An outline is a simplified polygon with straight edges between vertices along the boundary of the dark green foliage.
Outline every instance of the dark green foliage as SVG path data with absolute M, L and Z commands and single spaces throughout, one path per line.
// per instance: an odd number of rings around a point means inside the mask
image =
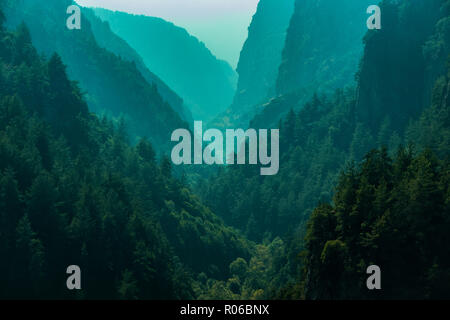
M 280 298 L 336 299 L 373 298 L 395 299 L 448 298 L 448 283 L 450 275 L 448 245 L 450 241 L 448 236 L 449 222 L 449 146 L 449 130 L 448 115 L 450 111 L 449 90 L 449 76 L 443 76 L 437 80 L 433 92 L 431 106 L 425 109 L 419 119 L 410 123 L 405 140 L 416 143 L 415 149 L 424 151 L 417 154 L 412 147 L 406 148 L 400 147 L 393 156 L 393 161 L 385 149 L 369 152 L 359 167 L 351 165 L 341 174 L 332 205 L 327 204 L 318 206 L 314 211 L 309 221 L 305 245 L 307 249 L 302 252 L 303 261 L 291 259 L 296 271 L 303 265 L 304 271 L 297 274 L 297 281 L 279 291 L 276 296 Z M 382 269 L 382 293 L 369 293 L 365 286 L 366 268 L 371 264 L 378 264 Z M 360 123 L 355 132 L 352 149 L 358 150 L 359 141 L 366 141 L 368 133 Z M 293 241 L 302 244 L 303 240 L 299 237 Z M 339 273 L 328 267 L 334 264 Z
M 308 216 L 308 212 L 320 201 L 330 199 L 336 176 L 349 156 L 345 150 L 349 150 L 356 123 L 352 115 L 355 103 L 352 92 L 345 93 L 340 91 L 331 99 L 317 96 L 298 113 L 291 111 L 281 125 L 280 134 L 280 171 L 276 176 L 262 177 L 255 166 L 236 166 L 219 172 L 201 193 L 206 204 L 229 224 L 244 231 L 250 239 L 257 240 L 283 235 L 294 230 Z M 366 150 L 358 149 L 358 152 L 365 153 L 370 147 Z M 227 202 L 219 200 L 226 198 Z
M 432 152 L 426 151 L 415 156 L 410 149 L 400 148 L 394 160 L 390 159 L 385 150 L 374 151 L 368 154 L 360 167 L 347 169 L 341 176 L 332 205 L 323 205 L 314 211 L 309 222 L 306 240 L 305 265 L 305 296 L 309 299 L 356 299 L 373 298 L 394 299 L 449 298 L 448 285 L 450 278 L 450 239 L 448 231 L 450 227 L 449 186 L 449 162 L 436 159 Z M 366 268 L 373 264 L 380 265 L 382 272 L 382 291 L 369 292 L 366 287 Z
M 293 299 L 449 298 L 450 264 L 449 111 L 450 99 L 448 0 L 386 1 L 382 5 L 384 17 L 383 31 L 370 31 L 365 38 L 365 51 L 357 78 L 357 89 L 340 89 L 326 95 L 292 83 L 295 89 L 272 100 L 252 123 L 256 127 L 280 120 L 280 171 L 276 176 L 260 176 L 258 167 L 244 165 L 219 168 L 209 181 L 198 180 L 196 197 L 182 179 L 174 179 L 172 161 L 158 154 L 148 139 L 139 139 L 135 146 L 128 145 L 125 121 L 115 123 L 90 113 L 77 84 L 66 75 L 65 60 L 56 54 L 47 59 L 39 56 L 30 39 L 50 41 L 38 31 L 34 37 L 23 23 L 13 32 L 0 31 L 0 261 L 0 294 L 1 298 L 98 298 L 137 299 L 141 298 L 260 299 L 274 298 Z M 154 128 L 168 130 L 170 113 L 155 86 L 149 87 L 145 81 L 153 76 L 141 65 L 121 60 L 96 45 L 93 36 L 85 36 L 92 41 L 86 52 L 96 52 L 92 68 L 111 68 L 132 82 L 123 85 L 127 98 L 134 87 L 157 105 L 159 121 Z M 83 291 L 74 294 L 65 288 L 66 267 L 74 263 L 83 269 Z M 366 268 L 372 264 L 380 265 L 382 272 L 382 291 L 368 291 L 366 287 Z M 134 52 L 112 36 L 116 52 L 133 58 Z M 285 48 L 292 53 L 303 46 L 295 36 Z M 114 80 L 91 88 L 117 89 L 118 77 Z M 329 42 L 315 39 L 319 52 L 329 47 Z M 321 61 L 322 55 L 300 50 L 314 61 Z M 89 73 L 91 81 L 105 79 Z M 101 25 L 96 36 L 109 29 Z M 128 99 L 113 102 L 121 107 Z M 75 43 L 87 45 L 84 38 Z
M 338 174 L 350 161 L 360 161 L 367 152 L 376 147 L 387 146 L 393 151 L 401 143 L 409 120 L 419 117 L 416 108 L 409 108 L 409 104 L 399 101 L 397 105 L 384 110 L 380 117 L 365 118 L 361 115 L 371 108 L 371 104 L 363 104 L 366 98 L 358 85 L 357 91 L 347 90 L 337 90 L 334 95 L 325 96 L 314 94 L 308 103 L 303 104 L 299 112 L 291 111 L 280 123 L 280 170 L 278 175 L 270 177 L 260 177 L 251 166 L 232 168 L 220 172 L 210 185 L 201 192 L 206 203 L 227 222 L 244 231 L 253 239 L 283 235 L 297 226 L 303 219 L 307 218 L 318 202 L 330 200 Z M 446 34 L 446 30 L 439 27 L 446 18 L 442 15 L 443 9 L 434 3 L 426 14 L 436 19 L 424 19 L 420 25 L 415 21 L 408 24 L 435 39 L 431 31 L 435 29 L 437 34 Z M 429 77 L 422 73 L 417 76 L 422 78 L 413 81 L 424 84 L 415 90 L 415 95 L 419 90 L 424 96 L 427 87 L 431 87 L 438 75 L 444 75 L 445 65 L 434 66 L 434 63 L 440 64 L 440 60 L 430 60 L 418 55 L 407 58 L 412 65 L 424 65 L 425 61 L 436 70 L 436 77 Z M 361 74 L 358 81 L 370 83 L 375 96 L 391 95 L 398 99 L 408 91 L 407 86 L 401 91 L 395 91 L 390 86 L 377 85 L 384 82 L 384 75 L 377 75 L 363 80 Z M 373 50 L 366 49 L 361 69 L 366 65 L 375 70 L 380 70 L 390 63 L 391 56 L 400 61 L 405 52 L 393 52 L 386 55 L 378 55 L 378 60 L 374 60 Z M 448 140 L 445 135 L 433 135 L 432 130 L 438 130 L 445 125 L 447 109 L 438 112 L 428 111 L 429 115 L 433 114 L 437 123 L 427 123 L 422 119 L 423 126 L 429 126 L 427 137 L 441 140 L 441 153 L 447 151 L 446 144 Z M 366 48 L 374 45 L 373 42 L 380 37 L 380 46 L 384 46 L 400 37 L 400 31 L 391 33 L 390 18 L 386 16 L 385 36 L 381 37 L 377 31 L 370 31 L 366 38 Z M 271 103 L 274 107 L 272 121 L 279 110 L 288 107 L 297 108 L 302 99 L 298 94 L 293 93 L 274 99 Z M 390 5 L 405 12 L 401 15 L 395 15 L 392 19 L 414 20 L 423 3 L 419 1 L 418 7 L 413 9 L 401 2 L 394 4 L 387 0 L 385 5 Z M 433 101 L 434 109 L 446 103 L 447 80 L 441 78 L 438 82 Z M 416 51 L 422 52 L 422 45 L 434 46 L 423 36 L 418 40 L 405 35 L 408 46 Z M 425 128 L 410 128 L 412 143 L 421 136 L 425 138 Z M 420 110 L 424 110 L 430 100 L 421 99 Z M 404 73 L 405 68 L 398 71 L 399 77 L 410 77 Z M 426 140 L 421 146 L 437 147 Z M 252 126 L 257 127 L 261 124 L 257 117 Z M 401 115 L 402 121 L 396 116 L 400 114 L 398 109 L 402 109 Z M 218 201 L 226 195 L 227 202 Z M 441 44 L 442 48 L 446 48 L 445 44 Z
M 447 247 L 450 242 L 442 230 L 448 229 L 448 186 L 447 167 L 449 132 L 449 82 L 443 56 L 449 57 L 447 41 L 448 28 L 445 23 L 448 18 L 447 1 L 431 2 L 418 1 L 415 5 L 406 1 L 385 1 L 385 32 L 370 31 L 366 37 L 366 49 L 358 79 L 358 90 L 337 90 L 334 95 L 313 95 L 308 103 L 302 104 L 303 92 L 296 92 L 278 97 L 267 106 L 264 115 L 273 122 L 281 109 L 294 108 L 280 122 L 280 170 L 277 176 L 260 177 L 256 169 L 250 166 L 228 168 L 218 173 L 211 183 L 200 191 L 205 202 L 228 223 L 245 232 L 251 240 L 271 240 L 276 236 L 297 235 L 286 242 L 284 268 L 289 276 L 281 278 L 289 284 L 277 292 L 276 298 L 367 298 L 365 268 L 373 262 L 390 269 L 387 281 L 392 280 L 390 288 L 382 293 L 385 298 L 436 298 L 449 297 L 442 284 L 448 276 L 448 250 L 440 249 L 438 243 L 428 239 L 435 231 L 439 240 Z M 394 239 L 397 235 L 386 232 L 373 238 L 381 220 L 390 219 L 389 212 L 398 214 L 395 221 L 390 221 L 390 228 L 403 230 L 409 239 Z M 418 150 L 432 149 L 439 158 L 425 152 L 418 155 L 394 156 L 399 145 L 414 142 Z M 404 190 L 402 185 L 418 185 L 423 173 L 426 177 L 426 192 L 419 187 L 413 199 L 411 189 Z M 365 242 L 376 241 L 383 242 L 377 245 L 386 249 L 386 256 L 374 247 L 363 256 Z M 388 108 L 383 104 L 372 110 L 373 105 L 388 96 L 397 101 Z M 301 232 L 312 211 L 313 213 L 305 245 Z M 336 196 L 346 200 L 332 205 L 317 205 L 330 202 L 337 183 Z M 256 117 L 252 127 L 264 126 L 268 120 Z M 298 255 L 304 245 L 311 246 L 301 254 L 306 259 L 299 259 Z M 412 220 L 398 221 L 413 211 Z M 369 86 L 371 93 L 367 96 L 360 86 Z M 389 147 L 377 153 L 369 150 L 383 146 Z M 352 164 L 365 158 L 361 169 Z M 427 238 L 430 244 L 416 244 L 423 237 Z M 396 60 L 403 68 L 396 68 L 390 63 Z M 396 240 L 396 254 L 389 243 Z M 395 43 L 401 39 L 404 46 L 400 49 Z M 393 89 L 392 82 L 391 75 L 398 78 Z M 303 264 L 307 268 L 305 273 L 298 272 Z M 412 75 L 402 59 L 411 65 Z M 339 173 L 345 169 L 345 175 L 339 181 Z M 405 52 L 403 47 L 411 49 L 411 55 Z M 366 168 L 370 168 L 364 177 L 360 177 Z M 338 205 L 343 202 L 350 204 L 343 208 Z M 374 70 L 370 77 L 364 70 Z M 414 223 L 414 230 L 406 229 Z M 419 37 L 412 36 L 417 29 Z M 218 201 L 226 196 L 227 202 Z M 391 156 L 397 160 L 392 165 Z
M 48 60 L 39 57 L 31 43 L 27 28 L 22 24 L 15 33 L 0 31 L 0 258 L 0 298 L 119 298 L 130 299 L 141 298 L 156 299 L 195 298 L 207 289 L 195 290 L 197 274 L 204 273 L 209 279 L 227 279 L 229 271 L 228 265 L 238 257 L 249 258 L 253 246 L 204 207 L 186 186 L 172 176 L 170 161 L 166 158 L 159 162 L 150 143 L 143 138 L 135 147 L 129 146 L 123 127 L 89 113 L 76 84 L 68 79 L 65 66 L 56 53 Z M 82 292 L 77 294 L 67 290 L 65 284 L 67 267 L 74 264 L 82 268 Z
M 439 156 L 443 157 L 447 155 L 450 149 L 450 107 L 450 74 L 448 74 L 439 78 L 436 82 L 432 96 L 432 105 L 424 111 L 418 121 L 416 121 L 410 124 L 407 130 L 407 137 L 409 141 L 415 141 L 418 145 L 431 147 L 436 151 Z M 447 63 L 448 69 L 450 71 L 450 56 Z

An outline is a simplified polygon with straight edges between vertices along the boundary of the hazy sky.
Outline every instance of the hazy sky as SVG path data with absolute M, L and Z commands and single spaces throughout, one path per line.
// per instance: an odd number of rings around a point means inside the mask
M 257 4 L 260 0 L 75 0 L 82 6 L 100 7 L 133 13 L 159 17 L 172 22 L 177 25 L 187 29 L 189 33 L 197 37 L 206 44 L 209 49 L 219 58 L 228 61 L 234 69 L 237 64 L 242 46 L 247 37 L 247 29 L 256 10 Z

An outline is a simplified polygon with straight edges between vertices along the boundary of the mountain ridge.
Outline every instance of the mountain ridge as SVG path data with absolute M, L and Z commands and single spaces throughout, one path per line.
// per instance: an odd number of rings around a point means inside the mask
M 123 59 L 98 44 L 89 21 L 85 15 L 81 13 L 82 25 L 81 30 L 68 30 L 64 20 L 66 9 L 73 2 L 69 0 L 49 0 L 43 7 L 32 0 L 20 0 L 16 1 L 6 1 L 4 9 L 8 28 L 14 28 L 23 21 L 28 25 L 33 42 L 39 51 L 50 57 L 55 51 L 59 54 L 66 65 L 70 77 L 79 82 L 91 111 L 103 114 L 118 121 L 123 121 L 133 142 L 139 137 L 147 137 L 156 145 L 158 152 L 169 149 L 171 131 L 181 127 L 188 127 L 188 125 L 160 94 L 156 82 L 148 83 L 135 62 Z
M 215 57 L 202 41 L 191 35 L 183 28 L 159 18 L 142 15 L 136 15 L 99 8 L 92 9 L 101 20 L 108 21 L 112 31 L 129 43 L 141 56 L 149 69 L 154 72 L 178 94 L 182 97 L 196 120 L 207 121 L 222 111 L 230 105 L 235 92 L 237 77 L 235 72 L 228 63 Z
M 239 76 L 237 89 L 232 104 L 225 112 L 215 119 L 211 126 L 218 127 L 236 126 L 237 127 L 247 127 L 251 119 L 257 111 L 257 104 L 264 102 L 275 94 L 276 81 L 279 67 L 282 61 L 282 53 L 286 37 L 288 26 L 294 11 L 294 0 L 286 0 L 281 2 L 274 0 L 261 0 L 258 4 L 256 12 L 252 18 L 251 24 L 248 29 L 248 37 L 243 46 L 237 68 L 237 72 Z

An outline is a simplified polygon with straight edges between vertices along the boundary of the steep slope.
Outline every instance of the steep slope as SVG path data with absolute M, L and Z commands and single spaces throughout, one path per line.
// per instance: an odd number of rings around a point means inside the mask
M 192 121 L 192 116 L 190 112 L 184 104 L 183 100 L 157 76 L 148 69 L 142 59 L 136 51 L 128 45 L 128 43 L 111 31 L 108 23 L 98 18 L 93 10 L 88 8 L 82 8 L 82 14 L 89 20 L 92 31 L 99 46 L 115 54 L 125 60 L 130 61 L 135 63 L 138 70 L 143 75 L 147 82 L 156 84 L 158 91 L 165 101 L 167 101 L 174 110 L 185 120 L 190 124 Z
M 14 33 L 4 31 L 0 24 L 0 261 L 0 299 L 24 298 L 33 299 L 192 299 L 201 294 L 202 283 L 196 280 L 223 279 L 228 277 L 228 265 L 239 257 L 248 259 L 252 245 L 232 229 L 228 227 L 197 199 L 184 184 L 172 177 L 169 159 L 157 161 L 152 147 L 144 138 L 135 146 L 129 146 L 121 129 L 89 112 L 76 83 L 68 79 L 61 58 L 55 54 L 48 60 L 41 57 L 33 46 L 27 29 L 23 24 Z M 75 264 L 81 267 L 82 273 L 82 292 L 69 291 L 64 284 L 66 267 Z
M 367 30 L 366 21 L 368 17 L 365 10 L 375 2 L 370 0 L 345 0 L 341 1 L 327 0 L 318 1 L 312 0 L 296 0 L 295 9 L 288 29 L 276 86 L 275 100 L 263 106 L 261 113 L 255 121 L 260 126 L 276 126 L 281 115 L 285 115 L 291 108 L 299 109 L 316 93 L 330 93 L 336 89 L 355 85 L 355 75 L 358 70 L 358 64 L 363 52 L 363 36 Z
M 385 1 L 381 7 L 383 15 L 383 28 L 377 32 L 369 32 L 365 39 L 364 59 L 362 60 L 359 78 L 357 110 L 359 119 L 368 124 L 371 129 L 376 131 L 383 121 L 399 128 L 404 128 L 411 116 L 418 116 L 429 101 L 431 89 L 437 76 L 442 75 L 443 67 L 449 51 L 449 21 L 443 18 L 438 25 L 437 20 L 450 9 L 444 7 L 441 13 L 442 0 L 430 0 L 428 1 L 402 2 L 398 4 L 393 1 Z
M 366 48 L 362 63 L 358 86 L 351 90 L 338 90 L 332 95 L 319 96 L 315 94 L 298 112 L 290 111 L 280 124 L 280 169 L 278 175 L 271 177 L 259 177 L 255 166 L 228 168 L 217 174 L 205 190 L 200 190 L 204 201 L 229 224 L 241 229 L 252 239 L 258 240 L 288 233 L 295 230 L 309 215 L 316 204 L 330 199 L 340 171 L 351 161 L 359 162 L 373 148 L 389 146 L 392 151 L 401 143 L 415 142 L 421 134 L 417 127 L 408 128 L 408 123 L 417 119 L 423 110 L 430 105 L 431 97 L 429 90 L 434 84 L 437 77 L 446 74 L 444 58 L 450 54 L 450 31 L 448 1 L 440 0 L 418 0 L 414 2 L 393 0 L 383 2 L 381 6 L 385 16 L 384 29 L 368 31 L 365 41 Z M 287 94 L 276 100 L 279 108 L 291 108 L 300 98 L 294 99 Z M 397 103 L 388 109 L 381 105 L 373 109 L 373 103 L 378 103 L 380 97 L 389 97 Z M 422 140 L 431 142 L 438 139 L 441 149 L 448 145 L 443 139 L 432 138 L 432 131 Z M 395 86 L 387 79 L 389 66 L 394 78 L 399 82 Z M 371 99 L 363 96 L 362 86 L 370 88 Z M 429 113 L 422 123 L 433 130 L 432 123 L 427 125 L 425 119 L 434 119 Z M 376 72 L 364 79 L 365 69 Z M 438 130 L 444 124 L 438 123 L 434 130 Z M 226 203 L 218 201 L 222 197 L 227 197 Z M 364 116 L 370 112 L 377 112 L 371 117 Z M 440 113 L 444 119 L 449 119 L 445 112 Z M 389 17 L 389 8 L 393 9 L 394 15 Z M 398 68 L 392 65 L 392 61 L 398 61 Z M 365 99 L 369 99 L 370 103 L 364 104 Z M 417 99 L 412 105 L 411 99 Z M 403 60 L 408 62 L 399 64 Z
M 43 5 L 32 0 L 6 1 L 5 11 L 8 27 L 12 28 L 25 21 L 30 30 L 31 36 L 39 51 L 50 57 L 56 51 L 67 65 L 70 77 L 78 81 L 82 90 L 86 93 L 86 99 L 91 110 L 114 118 L 123 117 L 132 138 L 146 136 L 158 146 L 158 151 L 166 148 L 170 141 L 170 133 L 176 128 L 187 126 L 180 117 L 162 97 L 159 93 L 157 83 L 148 83 L 144 77 L 139 71 L 134 61 L 126 61 L 98 45 L 90 24 L 82 13 L 82 30 L 68 30 L 65 23 L 66 9 L 72 2 L 68 0 L 49 0 Z
M 249 122 L 256 112 L 256 106 L 275 94 L 275 85 L 281 60 L 282 51 L 285 43 L 287 29 L 294 10 L 294 0 L 276 1 L 278 0 L 261 0 L 258 4 L 257 10 L 248 29 L 248 37 L 242 49 L 237 70 L 239 77 L 237 89 L 232 106 L 227 111 L 215 120 L 212 126 L 235 127 L 248 126 Z
M 109 11 L 104 9 L 94 9 L 96 14 L 102 19 L 109 22 L 112 30 L 131 45 L 142 57 L 148 68 L 154 72 L 166 83 L 182 97 L 196 119 L 206 121 L 223 111 L 231 104 L 235 91 L 237 78 L 236 74 L 226 62 L 216 59 L 206 47 L 194 37 L 189 35 L 187 31 L 161 19 L 152 17 L 133 15 L 125 13 Z
M 439 53 L 447 53 L 447 68 L 432 68 L 441 75 L 435 83 L 430 106 L 423 111 L 419 119 L 408 125 L 406 139 L 416 144 L 412 147 L 401 147 L 389 156 L 385 149 L 370 152 L 359 166 L 346 169 L 341 174 L 332 203 L 317 207 L 311 217 L 305 242 L 303 279 L 305 279 L 303 291 L 296 293 L 296 289 L 287 290 L 289 294 L 305 296 L 314 299 L 376 298 L 389 299 L 449 299 L 450 272 L 450 239 L 448 231 L 450 227 L 450 167 L 450 58 L 448 49 Z M 365 267 L 373 263 L 383 267 L 383 291 L 370 292 L 363 286 L 367 277 Z M 450 32 L 448 10 L 446 16 L 437 23 L 439 31 L 427 43 L 443 38 L 436 35 Z M 328 275 L 331 265 L 343 272 L 333 278 Z M 449 44 L 448 40 L 435 42 L 433 48 L 444 48 Z M 442 8 L 444 13 L 450 2 Z M 400 6 L 395 10 L 403 11 Z M 426 64 L 437 61 L 433 59 Z
M 204 199 L 227 223 L 243 230 L 249 238 L 267 241 L 282 234 L 289 241 L 270 258 L 277 262 L 266 270 L 289 284 L 279 291 L 279 283 L 269 284 L 264 290 L 279 292 L 270 298 L 287 299 L 448 299 L 450 274 L 449 199 L 450 68 L 450 1 L 409 0 L 384 0 L 380 6 L 385 16 L 384 31 L 368 31 L 365 41 L 366 49 L 360 69 L 372 70 L 371 77 L 359 77 L 357 89 L 347 91 L 337 90 L 333 96 L 315 96 L 297 112 L 291 111 L 280 123 L 280 170 L 278 176 L 260 177 L 256 168 L 250 166 L 229 168 L 218 174 L 206 188 L 200 191 Z M 366 268 L 374 263 L 382 268 L 382 290 L 366 290 Z M 380 102 L 379 97 L 388 97 L 398 103 L 389 109 L 376 110 L 372 107 Z M 371 86 L 371 104 L 363 104 L 361 85 Z M 386 78 L 391 74 L 398 82 L 406 81 L 395 86 Z M 366 117 L 367 112 L 372 112 L 375 117 Z M 217 201 L 226 195 L 227 202 Z M 417 99 L 410 109 L 411 98 Z M 386 120 L 381 114 L 394 120 Z
M 280 67 L 280 73 L 277 82 L 277 93 L 282 94 L 291 92 L 300 88 L 310 86 L 319 89 L 332 89 L 352 83 L 363 49 L 362 38 L 367 30 L 366 23 L 367 17 L 366 8 L 375 2 L 368 0 L 345 0 L 341 1 L 325 0 L 321 1 L 307 0 L 298 0 L 288 31 L 285 48 L 283 52 L 283 62 Z
M 310 218 L 303 256 L 304 288 L 287 290 L 294 297 L 300 295 L 313 299 L 379 298 L 386 299 L 449 299 L 450 267 L 449 237 L 450 219 L 449 194 L 450 182 L 449 169 L 450 143 L 450 0 L 406 2 L 383 1 L 381 8 L 387 15 L 388 34 L 378 33 L 366 36 L 367 45 L 361 75 L 370 70 L 374 78 L 361 79 L 360 89 L 372 84 L 370 91 L 372 99 L 365 97 L 367 91 L 360 91 L 357 113 L 359 118 L 367 124 L 367 132 L 380 131 L 380 139 L 393 130 L 403 131 L 407 122 L 404 141 L 414 143 L 407 148 L 401 147 L 397 150 L 391 150 L 391 156 L 383 149 L 370 152 L 359 166 L 347 168 L 341 174 L 332 203 L 318 206 Z M 374 263 L 383 267 L 383 291 L 369 292 L 364 286 L 366 276 L 365 267 Z M 331 267 L 343 271 L 333 279 L 328 276 Z M 387 104 L 397 102 L 394 109 L 386 109 L 379 101 Z M 397 65 L 388 72 L 384 67 Z M 421 27 L 411 30 L 412 23 Z M 381 64 L 380 57 L 380 49 L 384 50 Z M 423 111 L 423 106 L 431 102 L 430 106 Z M 381 115 L 393 120 L 383 121 Z M 393 82 L 387 79 L 388 75 L 394 78 Z M 412 30 L 415 36 L 407 37 Z M 374 105 L 383 109 L 373 110 Z

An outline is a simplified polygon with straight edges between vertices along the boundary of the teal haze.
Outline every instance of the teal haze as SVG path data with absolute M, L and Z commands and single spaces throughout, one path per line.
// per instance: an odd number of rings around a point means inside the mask
M 81 6 L 98 7 L 132 13 L 162 18 L 184 28 L 191 34 L 200 39 L 212 52 L 216 56 L 220 59 L 226 60 L 235 69 L 238 63 L 240 50 L 247 37 L 247 29 L 250 23 L 252 15 L 255 13 L 259 0 L 143 0 L 76 0 Z
M 185 300 L 322 300 L 395 300 L 450 299 L 450 61 L 450 0 L 380 0 L 382 30 L 367 30 L 367 7 L 379 0 L 261 0 L 253 18 L 236 73 L 203 36 L 194 33 L 189 26 L 160 15 L 137 10 L 155 5 L 174 15 L 219 21 L 220 16 L 234 25 L 233 12 L 250 12 L 244 0 L 107 0 L 125 13 L 81 7 L 81 30 L 67 28 L 65 18 L 72 0 L 0 0 L 0 299 Z M 219 129 L 276 129 L 279 148 L 270 146 L 270 154 L 280 160 L 277 175 L 261 176 L 261 165 L 178 165 L 172 156 L 177 143 L 170 140 L 175 129 L 187 129 L 195 120 L 212 119 Z M 70 264 L 81 267 L 82 290 L 67 290 L 65 272 Z M 381 266 L 382 290 L 367 290 L 368 269 L 372 265 Z M 214 30 L 205 30 L 227 45 L 236 36 L 232 28 L 222 39 Z M 242 144 L 250 160 L 256 135 L 248 134 L 248 144 Z M 181 153 L 189 159 L 188 148 L 196 143 L 189 138 Z M 222 145 L 220 132 L 211 133 L 215 145 Z M 258 148 L 260 161 L 266 148 Z
M 208 121 L 216 115 L 224 110 L 231 104 L 236 87 L 237 77 L 236 73 L 227 62 L 218 59 L 196 38 L 190 35 L 186 30 L 160 18 L 129 14 L 121 12 L 115 12 L 103 9 L 94 9 L 97 16 L 108 22 L 113 32 L 122 38 L 133 47 L 142 58 L 148 68 L 155 73 L 171 88 L 183 98 L 185 104 L 190 110 L 196 120 Z

